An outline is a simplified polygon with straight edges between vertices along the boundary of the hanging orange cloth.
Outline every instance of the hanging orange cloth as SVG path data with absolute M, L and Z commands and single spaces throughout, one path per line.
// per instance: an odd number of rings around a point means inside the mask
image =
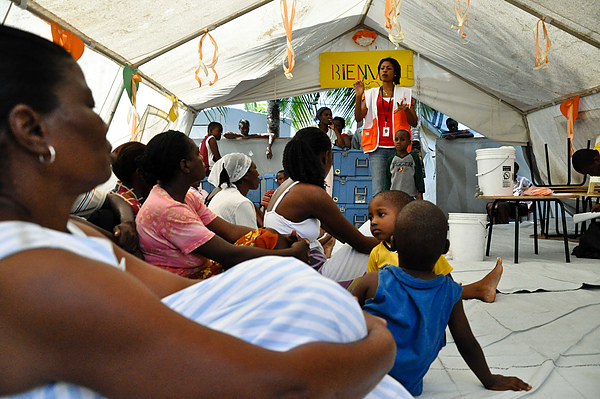
M 199 84 L 200 88 L 202 85 L 202 79 L 198 75 L 201 69 L 207 79 L 209 75 L 208 68 L 210 68 L 214 74 L 214 80 L 208 82 L 210 87 L 218 81 L 218 75 L 214 67 L 218 60 L 218 46 L 215 40 L 210 33 L 206 32 L 201 38 L 199 42 L 199 66 L 195 72 L 195 78 Z M 212 61 L 210 63 L 206 63 L 203 61 L 202 48 L 204 39 L 208 36 L 212 43 L 214 48 Z
M 567 118 L 567 136 L 570 140 L 570 147 L 569 152 L 572 158 L 574 152 L 572 144 L 573 142 L 573 132 L 574 122 L 578 115 L 579 99 L 581 97 L 577 96 L 572 99 L 568 99 L 562 102 L 560 106 L 561 113 Z
M 544 69 L 548 67 L 549 61 L 547 57 L 551 46 L 551 42 L 548 35 L 544 20 L 540 19 L 537 23 L 534 29 L 534 34 L 536 41 L 536 54 L 534 70 Z M 540 52 L 539 37 L 539 28 L 541 22 L 543 33 L 543 39 L 547 42 L 544 50 Z
M 467 35 L 464 31 L 464 29 L 468 23 L 468 11 L 470 4 L 470 0 L 466 0 L 466 7 L 464 13 L 463 13 L 461 4 L 460 0 L 458 0 L 458 7 L 454 3 L 454 10 L 458 25 L 456 26 L 452 24 L 450 28 L 457 30 L 458 37 L 462 39 L 465 39 Z
M 398 47 L 405 37 L 403 33 L 399 22 L 398 17 L 402 3 L 402 0 L 386 0 L 384 15 L 385 13 L 386 22 L 385 26 L 388 31 L 388 37 L 390 41 L 394 44 L 396 48 Z
M 296 0 L 292 0 L 292 5 L 290 13 L 288 17 L 288 11 L 287 0 L 281 0 L 280 5 L 282 15 L 283 23 L 286 33 L 286 44 L 287 50 L 283 57 L 283 65 L 284 74 L 287 79 L 292 79 L 293 77 L 291 72 L 295 65 L 295 53 L 291 43 L 292 37 L 292 33 L 293 23 L 295 16 L 295 12 Z M 286 67 L 285 63 L 287 57 L 288 67 Z
M 132 75 L 131 81 L 132 99 L 132 103 L 134 110 L 132 120 L 132 130 L 130 142 L 134 140 L 136 129 L 137 131 L 137 107 L 136 103 L 137 89 L 137 85 L 143 81 L 140 75 L 136 73 L 136 74 Z
M 84 51 L 85 46 L 82 40 L 70 31 L 62 29 L 57 23 L 51 21 L 51 30 L 52 34 L 53 42 L 63 47 L 66 51 L 70 53 L 75 60 L 78 60 L 82 55 Z

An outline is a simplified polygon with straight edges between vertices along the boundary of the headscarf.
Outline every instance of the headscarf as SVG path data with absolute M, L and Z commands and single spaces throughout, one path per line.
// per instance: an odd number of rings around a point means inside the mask
M 214 186 L 222 188 L 222 184 L 227 184 L 228 187 L 237 182 L 243 178 L 251 167 L 252 161 L 250 157 L 242 153 L 231 153 L 225 155 L 214 164 L 208 177 L 208 182 Z M 226 180 L 221 183 L 221 174 L 224 169 L 228 176 L 230 185 Z

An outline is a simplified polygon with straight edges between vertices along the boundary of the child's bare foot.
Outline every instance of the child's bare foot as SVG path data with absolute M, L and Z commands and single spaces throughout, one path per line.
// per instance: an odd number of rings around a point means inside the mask
M 479 282 L 480 284 L 481 295 L 480 299 L 485 302 L 491 303 L 495 301 L 496 295 L 496 290 L 502 275 L 503 271 L 502 258 L 498 257 L 496 265 L 493 270 L 489 273 Z
M 498 256 L 496 265 L 493 270 L 488 273 L 484 278 L 474 283 L 464 286 L 462 297 L 464 299 L 479 299 L 484 302 L 491 303 L 495 301 L 496 295 L 496 290 L 502 275 L 503 271 L 502 259 Z

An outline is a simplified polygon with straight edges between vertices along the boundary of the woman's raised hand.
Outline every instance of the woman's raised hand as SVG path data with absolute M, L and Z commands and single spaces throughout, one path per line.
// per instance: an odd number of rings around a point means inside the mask
M 364 94 L 365 87 L 364 85 L 364 81 L 362 80 L 358 80 L 354 82 L 353 87 L 355 91 L 356 95 L 362 97 Z

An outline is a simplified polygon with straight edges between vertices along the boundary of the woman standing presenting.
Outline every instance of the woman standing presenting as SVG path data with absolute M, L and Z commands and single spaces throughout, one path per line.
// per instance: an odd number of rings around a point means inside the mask
M 364 124 L 361 144 L 364 152 L 369 154 L 369 161 L 372 178 L 373 196 L 383 189 L 387 159 L 395 154 L 393 137 L 396 131 L 402 129 L 410 131 L 411 126 L 416 126 L 418 121 L 416 114 L 412 106 L 412 94 L 410 89 L 398 86 L 400 78 L 401 68 L 398 62 L 393 58 L 385 58 L 380 61 L 378 68 L 379 76 L 382 82 L 381 87 L 365 90 L 364 81 L 355 81 L 354 86 L 356 97 L 355 118 L 358 123 L 365 119 Z M 412 150 L 409 145 L 408 151 Z

